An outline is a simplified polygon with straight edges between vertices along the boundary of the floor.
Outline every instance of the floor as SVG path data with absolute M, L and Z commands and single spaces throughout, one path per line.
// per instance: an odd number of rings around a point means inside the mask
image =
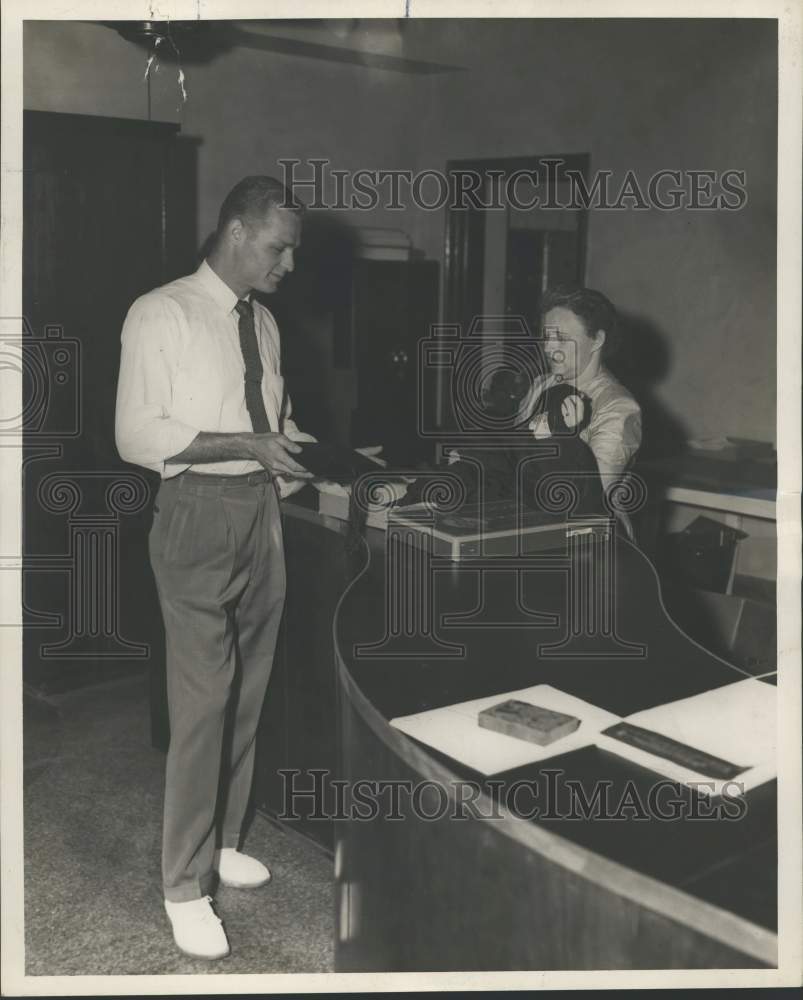
M 261 816 L 255 818 L 244 847 L 269 864 L 274 877 L 268 886 L 252 892 L 221 888 L 215 901 L 229 936 L 233 954 L 223 961 L 209 963 L 185 957 L 174 946 L 160 891 L 159 852 L 164 756 L 150 746 L 147 688 L 144 676 L 138 675 L 40 700 L 26 699 L 24 795 L 26 971 L 28 975 L 93 975 L 225 973 L 312 973 L 333 971 L 333 880 L 331 859 L 298 835 L 284 832 Z

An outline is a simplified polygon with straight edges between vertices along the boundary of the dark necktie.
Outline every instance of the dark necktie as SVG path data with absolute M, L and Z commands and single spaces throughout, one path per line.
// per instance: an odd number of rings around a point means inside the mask
M 245 367 L 245 402 L 255 433 L 265 433 L 271 430 L 265 407 L 261 386 L 263 373 L 263 368 L 259 352 L 255 328 L 253 306 L 249 301 L 239 300 L 236 304 L 235 308 L 239 315 L 239 333 L 240 345 Z

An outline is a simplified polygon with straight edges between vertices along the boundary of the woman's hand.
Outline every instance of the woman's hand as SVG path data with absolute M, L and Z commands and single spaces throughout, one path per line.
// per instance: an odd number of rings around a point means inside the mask
M 578 395 L 570 395 L 562 403 L 561 411 L 565 425 L 570 429 L 580 424 L 583 420 L 585 407 L 583 399 Z

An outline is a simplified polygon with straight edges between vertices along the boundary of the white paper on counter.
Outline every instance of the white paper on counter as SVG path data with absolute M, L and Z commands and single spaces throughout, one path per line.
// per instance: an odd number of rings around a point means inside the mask
M 735 783 L 746 791 L 777 776 L 776 739 L 777 690 L 773 685 L 749 678 L 744 680 L 630 715 L 624 721 L 654 732 L 748 769 L 729 781 L 716 780 L 600 733 L 595 745 L 677 782 L 698 785 L 701 791 L 713 795 L 721 794 L 724 786 L 731 785 L 731 795 L 736 793 Z
M 600 730 L 621 721 L 619 717 L 547 685 L 543 684 L 393 719 L 389 722 L 393 727 L 485 775 L 490 775 L 523 765 L 540 761 L 593 744 Z M 517 699 L 533 705 L 565 713 L 579 718 L 582 722 L 577 730 L 546 746 L 539 746 L 521 739 L 481 728 L 477 719 L 479 711 L 511 699 Z

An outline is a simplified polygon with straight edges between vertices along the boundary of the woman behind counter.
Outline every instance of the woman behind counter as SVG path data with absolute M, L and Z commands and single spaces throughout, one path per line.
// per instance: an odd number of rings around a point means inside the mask
M 579 435 L 589 446 L 597 462 L 603 487 L 607 487 L 623 473 L 636 454 L 641 443 L 641 410 L 634 398 L 608 370 L 602 362 L 616 349 L 618 321 L 615 307 L 601 292 L 581 287 L 559 287 L 547 292 L 542 303 L 542 325 L 550 374 L 532 386 L 523 401 L 520 412 L 523 421 L 531 415 L 542 392 L 554 384 L 567 381 L 591 398 L 591 421 Z M 541 436 L 539 424 L 546 416 L 540 415 L 528 423 L 536 436 Z

